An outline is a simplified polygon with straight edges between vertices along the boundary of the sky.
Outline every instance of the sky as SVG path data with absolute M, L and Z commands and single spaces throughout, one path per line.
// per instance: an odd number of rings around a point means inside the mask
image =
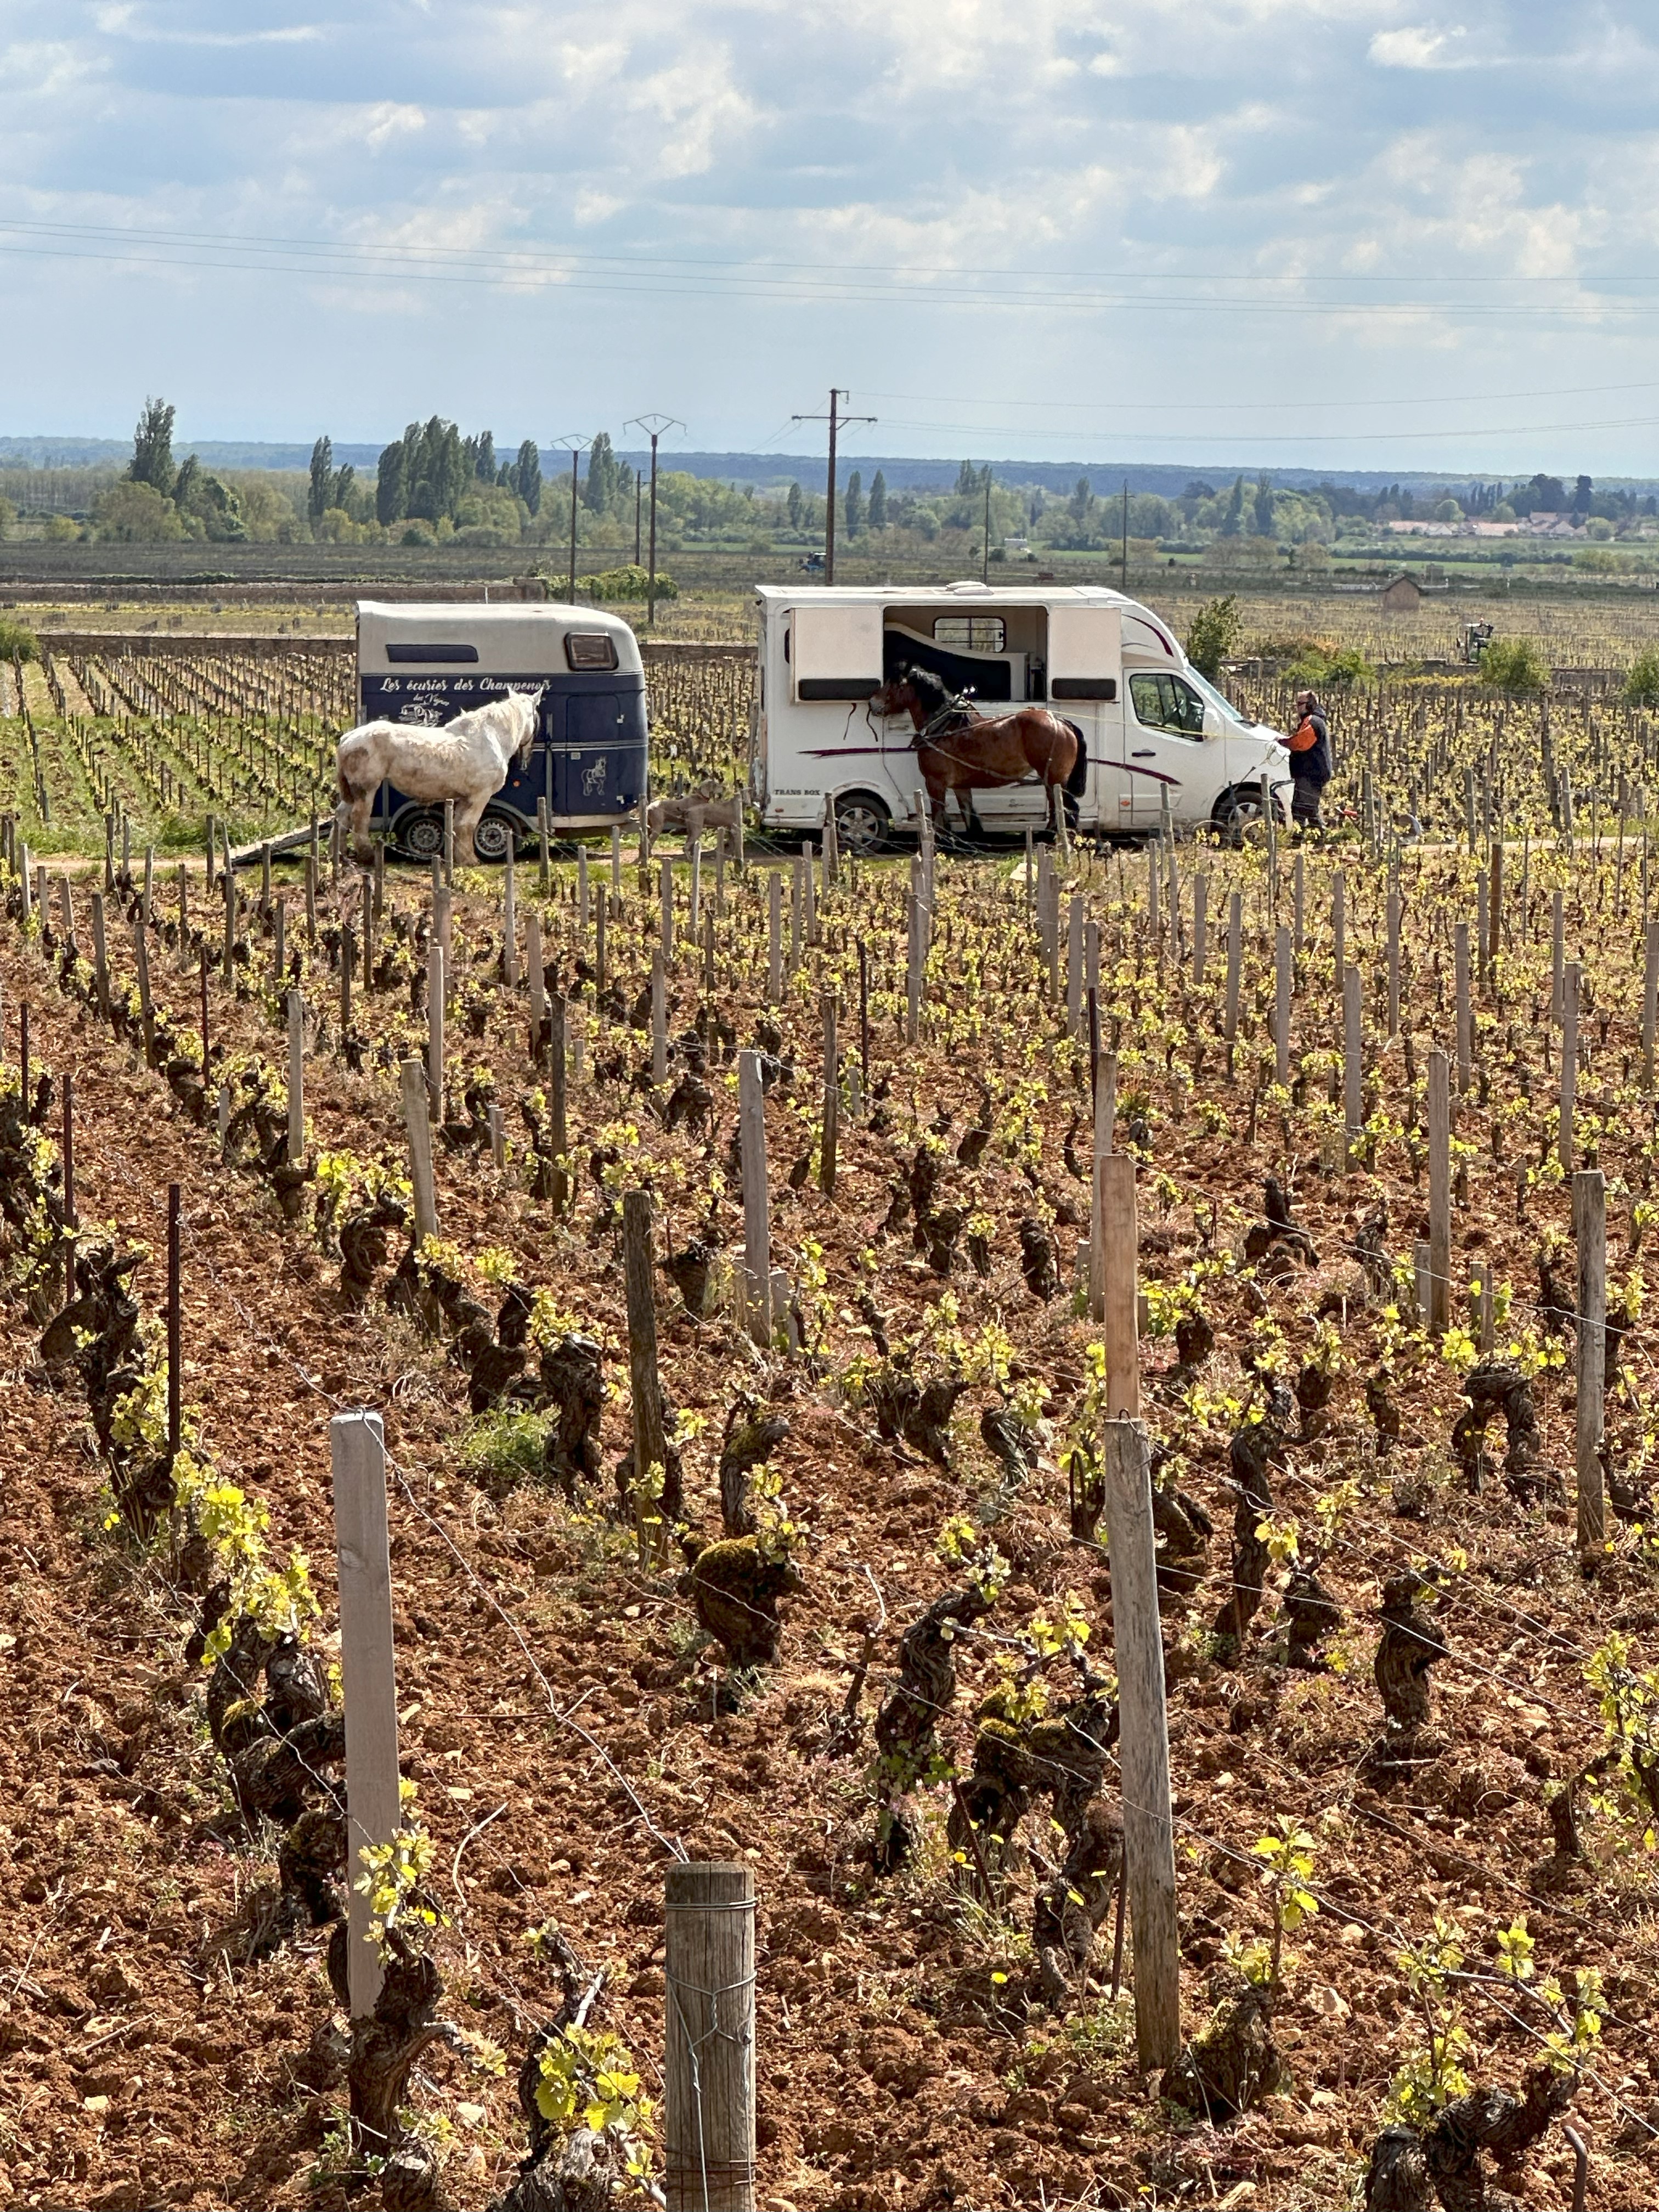
M 1659 10 L 1626 0 L 1571 7 L 1531 0 L 0 0 L 0 325 L 27 337 L 0 348 L 0 432 L 125 436 L 149 392 L 176 404 L 180 436 L 384 441 L 434 411 L 510 443 L 611 430 L 652 411 L 671 420 L 664 448 L 817 453 L 831 383 L 876 424 L 848 428 L 844 451 L 1462 471 L 1659 475 Z

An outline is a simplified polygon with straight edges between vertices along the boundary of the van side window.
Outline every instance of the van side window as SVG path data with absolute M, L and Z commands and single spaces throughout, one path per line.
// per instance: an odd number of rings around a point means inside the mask
M 1006 621 L 1000 617 L 971 616 L 941 616 L 935 618 L 933 628 L 933 641 L 939 645 L 980 653 L 1000 654 L 1006 651 Z
M 1193 738 L 1203 736 L 1204 707 L 1201 696 L 1179 677 L 1160 672 L 1132 674 L 1128 682 L 1137 720 L 1145 727 Z

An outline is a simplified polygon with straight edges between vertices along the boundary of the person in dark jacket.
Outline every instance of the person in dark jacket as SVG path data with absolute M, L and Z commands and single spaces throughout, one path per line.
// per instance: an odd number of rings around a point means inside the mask
M 1333 773 L 1327 720 L 1314 692 L 1305 690 L 1296 696 L 1297 726 L 1288 741 L 1293 783 L 1293 822 L 1304 830 L 1321 828 L 1321 796 Z

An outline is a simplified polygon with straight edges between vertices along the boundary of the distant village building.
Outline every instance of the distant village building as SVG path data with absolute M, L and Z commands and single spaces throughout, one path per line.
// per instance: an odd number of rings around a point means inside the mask
M 1413 613 L 1419 608 L 1423 594 L 1419 584 L 1411 575 L 1403 573 L 1392 579 L 1384 587 L 1381 595 L 1382 609 L 1386 612 Z

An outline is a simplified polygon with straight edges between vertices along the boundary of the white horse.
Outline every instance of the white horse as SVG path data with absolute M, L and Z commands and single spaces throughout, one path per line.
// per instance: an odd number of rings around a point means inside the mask
M 367 833 L 370 812 L 379 785 L 388 780 L 401 794 L 430 803 L 453 800 L 456 858 L 470 865 L 476 858 L 473 833 L 489 800 L 502 788 L 513 767 L 526 764 L 538 732 L 539 692 L 509 690 L 504 696 L 460 714 L 441 729 L 378 720 L 344 732 L 337 745 L 337 817 L 343 832 L 349 830 L 359 860 L 373 857 Z

